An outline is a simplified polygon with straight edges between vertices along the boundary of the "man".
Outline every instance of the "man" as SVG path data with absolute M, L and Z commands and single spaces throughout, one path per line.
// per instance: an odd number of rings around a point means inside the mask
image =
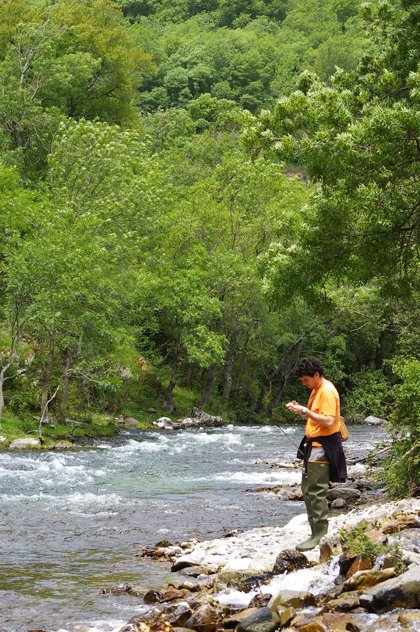
M 332 383 L 323 377 L 324 368 L 317 358 L 310 356 L 303 359 L 297 366 L 296 373 L 303 385 L 312 391 L 306 407 L 295 401 L 289 402 L 286 406 L 290 411 L 306 419 L 305 435 L 299 447 L 297 458 L 303 459 L 303 467 L 301 487 L 311 530 L 311 538 L 297 545 L 296 550 L 305 551 L 315 548 L 328 530 L 328 506 L 326 496 L 329 482 L 344 482 L 347 476 L 345 456 L 342 446 L 340 430 L 340 401 L 338 392 Z

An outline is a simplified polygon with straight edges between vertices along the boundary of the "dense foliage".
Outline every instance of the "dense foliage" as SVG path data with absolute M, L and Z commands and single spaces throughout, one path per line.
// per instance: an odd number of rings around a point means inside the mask
M 418 6 L 408 0 L 359 6 L 358 0 L 125 0 L 121 5 L 111 0 L 5 0 L 0 7 L 0 244 L 0 410 L 4 424 L 16 417 L 43 423 L 102 413 L 149 418 L 148 407 L 179 415 L 195 404 L 243 421 L 284 420 L 284 400 L 306 398 L 292 378 L 297 359 L 310 352 L 322 358 L 343 395 L 344 413 L 356 421 L 368 414 L 387 415 L 396 441 L 388 476 L 390 487 L 397 495 L 417 490 L 419 426 L 413 407 L 418 396 L 415 316 L 418 231 L 419 75 L 418 64 Z

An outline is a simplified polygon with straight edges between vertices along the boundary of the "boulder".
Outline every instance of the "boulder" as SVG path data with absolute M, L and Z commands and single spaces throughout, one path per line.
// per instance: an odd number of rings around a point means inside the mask
M 314 595 L 312 593 L 304 591 L 282 590 L 270 600 L 268 607 L 274 612 L 276 612 L 279 606 L 293 607 L 297 610 L 298 609 L 314 605 L 315 601 Z
M 385 581 L 379 585 L 370 588 L 361 595 L 360 600 L 360 604 L 367 609 L 376 613 L 385 612 L 397 608 L 405 608 L 409 609 L 420 608 L 420 566 L 414 565 L 400 576 Z
M 129 418 L 124 419 L 124 426 L 127 428 L 134 428 L 134 429 L 138 427 L 139 421 L 136 419 L 132 417 L 127 417 Z
M 394 569 L 387 569 L 383 570 L 371 570 L 359 571 L 343 583 L 342 587 L 342 591 L 349 591 L 372 587 L 379 583 L 384 582 L 389 579 L 395 577 L 396 574 Z
M 360 602 L 360 597 L 357 591 L 342 593 L 338 598 L 329 600 L 326 604 L 322 609 L 321 613 L 328 612 L 348 612 L 358 607 Z
M 314 617 L 309 618 L 299 624 L 299 632 L 345 632 L 349 631 L 354 632 L 359 632 L 361 628 L 356 619 L 348 614 L 341 614 L 332 613 L 328 614 L 323 614 L 314 618 Z
M 192 628 L 198 632 L 213 632 L 217 628 L 221 618 L 219 610 L 210 604 L 206 603 L 199 607 L 194 613 L 185 623 L 186 627 Z
M 247 619 L 258 611 L 258 607 L 250 607 L 246 609 L 236 612 L 229 616 L 223 619 L 221 626 L 224 629 L 232 629 L 237 627 L 237 625 Z
M 331 508 L 336 509 L 340 509 L 346 507 L 346 501 L 342 498 L 338 498 L 331 502 Z
M 32 438 L 24 438 L 20 439 L 16 439 L 10 443 L 9 448 L 10 449 L 35 449 L 40 447 L 40 441 L 36 439 Z
M 354 575 L 357 571 L 368 570 L 372 569 L 372 561 L 370 557 L 366 555 L 359 555 L 354 558 L 351 564 L 346 573 L 346 579 L 347 579 Z
M 382 425 L 386 423 L 386 420 L 373 416 L 369 416 L 364 419 L 364 423 L 371 425 Z
M 289 606 L 278 606 L 276 613 L 279 618 L 279 627 L 282 628 L 287 626 L 294 617 L 296 613 L 295 609 Z
M 277 615 L 272 612 L 267 606 L 259 609 L 241 622 L 236 629 L 237 632 L 272 632 L 278 628 L 279 619 Z
M 157 421 L 153 422 L 153 425 L 160 429 L 171 430 L 173 429 L 173 425 L 172 420 L 168 417 L 162 417 L 157 420 Z
M 359 499 L 363 495 L 358 489 L 346 487 L 334 487 L 330 489 L 326 493 L 327 500 L 332 501 L 340 498 L 346 501 Z
M 306 556 L 302 553 L 294 549 L 285 549 L 277 556 L 273 569 L 273 575 L 279 575 L 310 567 L 311 565 Z

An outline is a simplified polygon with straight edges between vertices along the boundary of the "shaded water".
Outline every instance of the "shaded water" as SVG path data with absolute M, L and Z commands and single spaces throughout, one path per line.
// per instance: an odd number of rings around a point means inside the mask
M 228 427 L 221 429 L 173 432 L 169 433 L 127 431 L 112 440 L 101 442 L 93 449 L 68 452 L 0 452 L 0 459 L 0 632 L 18 632 L 38 628 L 54 632 L 61 630 L 72 632 L 112 632 L 142 609 L 141 600 L 128 596 L 100 596 L 100 589 L 127 582 L 146 589 L 162 582 L 169 572 L 169 565 L 134 557 L 134 545 L 154 544 L 161 539 L 168 539 L 174 542 L 191 538 L 210 539 L 234 529 L 244 530 L 260 526 L 283 525 L 304 508 L 301 503 L 283 501 L 270 495 L 246 493 L 250 488 L 300 479 L 299 472 L 269 468 L 257 462 L 265 459 L 292 460 L 296 451 L 278 427 Z M 352 428 L 352 440 L 345 445 L 363 455 L 383 437 L 382 430 L 364 425 Z M 290 439 L 297 445 L 303 433 L 300 426 L 283 427 Z

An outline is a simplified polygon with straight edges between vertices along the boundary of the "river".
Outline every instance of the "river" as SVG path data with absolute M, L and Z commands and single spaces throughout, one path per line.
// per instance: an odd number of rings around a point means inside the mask
M 303 429 L 295 424 L 282 429 L 272 426 L 229 426 L 220 429 L 166 432 L 147 432 L 125 431 L 112 440 L 100 441 L 93 448 L 58 452 L 0 452 L 0 501 L 1 505 L 0 544 L 0 632 L 24 632 L 35 628 L 55 632 L 114 632 L 142 609 L 141 599 L 128 596 L 100 595 L 101 589 L 127 582 L 146 589 L 161 584 L 169 573 L 169 565 L 135 557 L 135 545 L 151 545 L 162 539 L 177 542 L 195 537 L 210 540 L 234 529 L 245 530 L 261 526 L 283 525 L 303 510 L 303 503 L 282 501 L 271 494 L 256 494 L 249 491 L 261 485 L 298 480 L 300 471 L 272 469 L 258 462 L 265 460 L 292 460 Z M 351 438 L 345 449 L 365 455 L 384 436 L 381 429 L 364 425 L 351 427 Z

